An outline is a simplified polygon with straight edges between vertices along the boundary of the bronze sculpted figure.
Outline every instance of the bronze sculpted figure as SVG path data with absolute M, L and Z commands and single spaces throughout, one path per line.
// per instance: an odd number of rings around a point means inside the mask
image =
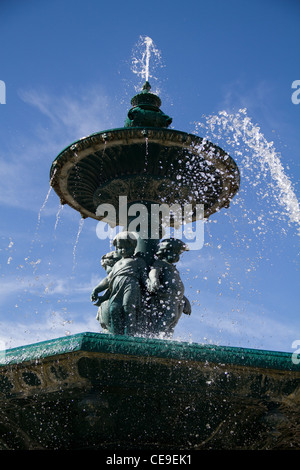
M 189 301 L 184 295 L 184 286 L 177 269 L 174 263 L 178 262 L 181 254 L 189 248 L 181 240 L 173 239 L 167 239 L 162 241 L 156 254 L 156 258 L 150 271 L 147 286 L 148 290 L 153 294 L 151 300 L 151 327 L 155 333 L 163 333 L 164 336 L 172 336 L 174 329 L 178 322 L 183 312 L 187 314 L 191 314 L 191 307 Z
M 174 239 L 163 240 L 159 245 L 154 262 L 148 267 L 141 253 L 136 253 L 137 239 L 133 232 L 123 231 L 114 238 L 113 243 L 116 249 L 102 257 L 101 263 L 106 271 L 107 275 L 94 289 L 91 295 L 91 300 L 99 307 L 97 317 L 103 329 L 110 333 L 115 334 L 155 336 L 159 335 L 171 337 L 182 313 L 191 314 L 190 304 L 184 295 L 184 287 L 175 263 L 179 261 L 180 254 L 187 250 L 187 246 L 182 241 Z M 97 294 L 106 291 L 100 298 Z
M 109 311 L 109 305 L 110 291 L 108 288 L 105 292 L 101 297 L 98 297 L 98 292 L 96 288 L 95 288 L 92 294 L 92 300 L 97 299 L 95 305 L 99 306 L 96 318 L 99 322 L 101 326 L 104 330 L 109 332 L 111 325 Z M 102 256 L 101 261 L 101 266 L 105 269 L 107 274 L 109 274 L 114 265 L 117 261 L 121 259 L 119 255 L 118 255 L 116 251 L 112 251 Z
M 108 313 L 110 322 L 109 331 L 114 334 L 122 334 L 131 335 L 135 334 L 138 328 L 138 318 L 141 313 L 141 293 L 142 285 L 146 283 L 147 277 L 147 266 L 142 257 L 136 256 L 134 254 L 137 244 L 137 240 L 134 234 L 126 231 L 120 233 L 113 239 L 113 244 L 116 248 L 116 253 L 120 258 L 111 269 L 106 278 L 101 281 L 94 289 L 90 299 L 98 304 L 98 294 L 104 290 L 109 290 L 109 298 Z

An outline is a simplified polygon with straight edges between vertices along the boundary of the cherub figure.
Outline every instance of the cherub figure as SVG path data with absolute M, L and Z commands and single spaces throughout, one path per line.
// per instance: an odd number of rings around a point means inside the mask
M 138 316 L 140 312 L 141 302 L 141 291 L 142 285 L 146 283 L 147 275 L 147 267 L 143 258 L 134 255 L 137 244 L 137 240 L 134 234 L 130 232 L 124 231 L 118 234 L 113 240 L 113 244 L 116 248 L 116 254 L 121 258 L 114 265 L 108 274 L 92 292 L 91 298 L 94 302 L 98 300 L 98 294 L 104 290 L 109 289 L 109 307 L 110 331 L 115 334 L 123 334 L 132 335 L 136 333 L 138 328 Z
M 110 326 L 109 303 L 110 291 L 108 288 L 105 292 L 100 298 L 94 288 L 92 295 L 93 300 L 96 296 L 97 300 L 94 305 L 99 306 L 96 318 L 99 322 L 104 331 L 110 331 Z M 101 266 L 105 269 L 107 274 L 109 274 L 111 270 L 115 263 L 122 258 L 114 251 L 112 251 L 102 256 L 101 261 Z
M 191 314 L 191 308 L 190 303 L 184 295 L 184 286 L 182 282 L 178 271 L 174 263 L 179 261 L 180 254 L 187 250 L 187 245 L 180 240 L 174 239 L 165 239 L 160 242 L 158 250 L 156 254 L 156 258 L 149 273 L 149 277 L 147 281 L 147 288 L 149 292 L 153 293 L 151 304 L 152 304 L 152 328 L 155 333 L 163 333 L 168 336 L 172 335 L 182 313 Z

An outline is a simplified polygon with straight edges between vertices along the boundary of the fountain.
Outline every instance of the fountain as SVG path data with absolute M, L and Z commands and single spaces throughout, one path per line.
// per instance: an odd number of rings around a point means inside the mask
M 124 127 L 98 132 L 72 143 L 54 159 L 50 172 L 50 185 L 59 197 L 61 206 L 66 204 L 80 213 L 82 218 L 77 239 L 84 219 L 88 217 L 108 224 L 111 228 L 122 227 L 113 240 L 113 250 L 103 254 L 101 263 L 107 274 L 92 291 L 91 300 L 98 308 L 97 319 L 103 329 L 102 333 L 84 333 L 8 350 L 1 366 L 0 383 L 2 410 L 6 409 L 0 436 L 0 449 L 98 449 L 110 452 L 119 451 L 167 450 L 169 454 L 207 449 L 278 449 L 299 446 L 299 438 L 290 432 L 300 414 L 296 411 L 299 371 L 289 354 L 241 348 L 184 343 L 172 340 L 174 329 L 182 314 L 192 314 L 176 264 L 189 245 L 177 237 L 169 236 L 168 229 L 195 223 L 227 208 L 239 189 L 240 175 L 236 163 L 224 150 L 199 136 L 171 129 L 172 119 L 162 111 L 160 98 L 151 92 L 149 66 L 151 41 L 147 39 L 144 59 L 146 64 L 143 88 L 132 99 Z
M 161 235 L 168 224 L 177 227 L 186 222 L 194 222 L 200 217 L 208 218 L 212 214 L 229 205 L 239 187 L 239 171 L 233 159 L 220 148 L 197 136 L 168 128 L 173 120 L 160 110 L 161 102 L 158 96 L 152 93 L 149 82 L 145 82 L 142 91 L 132 98 L 130 109 L 123 128 L 102 131 L 75 142 L 61 152 L 53 162 L 50 173 L 51 185 L 59 196 L 61 204 L 67 204 L 79 212 L 83 218 L 90 217 L 100 221 L 105 220 L 111 227 L 124 226 L 124 231 L 136 234 L 135 259 L 139 258 L 139 271 L 143 270 L 141 259 L 144 260 L 145 272 L 144 277 L 148 276 L 158 262 L 157 257 L 164 258 L 166 269 L 171 269 L 172 261 L 168 262 L 162 251 Z M 171 300 L 165 294 L 159 295 L 160 286 L 146 286 L 150 279 L 140 280 L 142 292 L 139 311 L 130 311 L 125 315 L 120 311 L 116 316 L 131 317 L 135 324 L 130 330 L 130 334 L 172 334 L 181 314 L 185 309 L 183 297 L 183 287 L 176 273 L 177 281 L 170 273 L 171 279 L 166 278 L 162 287 L 166 291 L 166 283 L 174 283 L 174 289 L 170 292 Z M 164 238 L 165 251 L 174 252 L 175 262 L 187 246 L 170 238 L 167 246 Z M 108 288 L 109 280 L 105 284 L 97 286 L 92 295 L 92 300 L 98 305 L 107 300 L 106 297 L 98 298 L 98 293 Z M 104 329 L 121 335 L 125 327 L 115 328 L 110 321 L 104 323 Z M 167 208 L 168 217 L 161 217 Z M 176 297 L 176 290 L 182 291 L 180 295 Z M 203 207 L 203 213 L 198 211 L 199 206 Z M 134 212 L 139 212 L 139 216 L 134 216 Z M 183 306 L 175 306 L 176 301 Z M 141 218 L 142 208 L 145 212 Z

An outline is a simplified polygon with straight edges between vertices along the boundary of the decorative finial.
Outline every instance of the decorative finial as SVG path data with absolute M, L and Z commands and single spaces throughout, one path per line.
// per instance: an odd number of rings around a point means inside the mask
M 149 92 L 151 88 L 151 86 L 149 82 L 147 81 L 146 81 L 143 86 L 142 90 L 145 91 Z
M 156 95 L 150 92 L 151 86 L 149 82 L 146 80 L 141 91 L 131 99 L 131 103 L 132 107 L 129 111 L 125 123 L 125 127 L 167 127 L 172 123 L 172 119 L 160 110 L 161 102 L 160 98 Z

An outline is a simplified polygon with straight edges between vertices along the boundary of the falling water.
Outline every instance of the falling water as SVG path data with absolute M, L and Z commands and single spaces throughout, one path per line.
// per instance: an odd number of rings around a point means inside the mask
M 286 174 L 280 159 L 280 155 L 274 147 L 273 142 L 268 142 L 257 125 L 253 124 L 250 118 L 248 117 L 245 109 L 241 109 L 238 113 L 232 115 L 223 110 L 217 114 L 206 117 L 205 123 L 196 123 L 197 131 L 201 128 L 201 132 L 205 131 L 207 136 L 211 140 L 216 140 L 225 139 L 225 144 L 230 146 L 234 151 L 233 157 L 237 160 L 243 177 L 255 189 L 258 200 L 264 201 L 264 215 L 261 211 L 256 221 L 261 221 L 267 215 L 273 220 L 278 219 L 285 215 L 288 219 L 290 224 L 295 224 L 298 228 L 300 235 L 300 216 L 299 203 L 293 189 L 292 183 Z M 279 213 L 275 206 L 281 206 L 284 212 Z
M 47 194 L 43 204 L 42 205 L 39 211 L 38 216 L 37 229 L 38 231 L 38 226 L 39 228 L 41 218 L 41 214 L 45 207 L 47 203 L 52 190 L 52 189 L 51 185 L 50 187 Z
M 38 217 L 38 221 L 37 228 L 37 230 L 40 223 L 41 218 L 41 214 L 45 207 L 47 203 L 51 193 L 52 189 L 52 183 L 53 181 L 57 170 L 55 169 L 51 178 L 50 182 L 50 186 L 47 194 L 43 204 L 42 205 L 39 211 Z
M 81 217 L 79 224 L 79 226 L 77 235 L 73 250 L 73 271 L 75 270 L 76 262 L 76 251 L 80 235 L 83 228 L 84 223 L 84 219 L 82 218 Z
M 34 237 L 31 242 L 31 244 L 28 255 L 25 259 L 25 260 L 27 263 L 30 258 L 31 252 L 32 252 L 33 246 L 36 240 L 40 225 L 41 219 L 41 215 L 48 201 L 52 190 L 52 186 L 51 184 L 55 176 L 56 170 L 55 170 L 51 178 L 50 182 L 50 186 L 44 201 L 40 209 L 38 214 L 38 218 L 35 231 Z
M 221 112 L 208 116 L 203 116 L 200 122 L 196 123 L 195 133 L 204 138 L 203 145 L 209 141 L 223 148 L 237 162 L 241 175 L 241 183 L 239 191 L 232 201 L 229 211 L 222 210 L 222 217 L 215 216 L 208 219 L 205 224 L 205 241 L 206 253 L 199 253 L 199 261 L 206 256 L 213 262 L 204 267 L 203 273 L 198 273 L 194 278 L 200 281 L 199 285 L 209 282 L 211 269 L 213 273 L 217 305 L 213 310 L 223 312 L 215 321 L 226 329 L 226 322 L 237 322 L 236 327 L 241 329 L 245 318 L 242 313 L 248 309 L 243 302 L 245 287 L 247 291 L 248 299 L 256 304 L 262 293 L 258 284 L 256 272 L 263 263 L 271 267 L 273 262 L 272 256 L 277 251 L 282 252 L 282 242 L 288 235 L 298 238 L 300 223 L 299 203 L 291 180 L 282 164 L 282 157 L 272 142 L 267 140 L 259 127 L 250 118 L 244 108 L 235 113 Z M 227 296 L 233 292 L 235 301 L 226 310 L 218 300 L 225 292 Z M 200 296 L 192 300 L 205 318 L 205 309 Z M 220 231 L 214 229 L 215 224 L 222 223 L 223 216 L 228 217 L 229 224 Z M 214 253 L 215 249 L 220 255 L 215 262 Z M 264 313 L 263 302 L 259 312 Z
M 54 228 L 54 230 L 56 230 L 61 214 L 62 211 L 64 206 L 61 204 L 59 208 L 56 216 L 56 220 Z
M 52 186 L 51 184 L 55 176 L 56 170 L 53 173 L 53 174 L 50 181 L 50 186 L 48 192 L 44 201 L 39 211 L 38 216 L 37 227 L 36 225 L 35 236 L 33 241 L 33 243 L 35 239 L 38 231 L 39 229 L 41 218 L 41 214 L 45 207 L 48 201 L 52 190 Z M 31 249 L 30 250 L 31 252 Z
M 147 136 L 145 138 L 145 157 L 144 172 L 148 171 L 147 170 L 148 163 L 149 149 L 149 140 Z

